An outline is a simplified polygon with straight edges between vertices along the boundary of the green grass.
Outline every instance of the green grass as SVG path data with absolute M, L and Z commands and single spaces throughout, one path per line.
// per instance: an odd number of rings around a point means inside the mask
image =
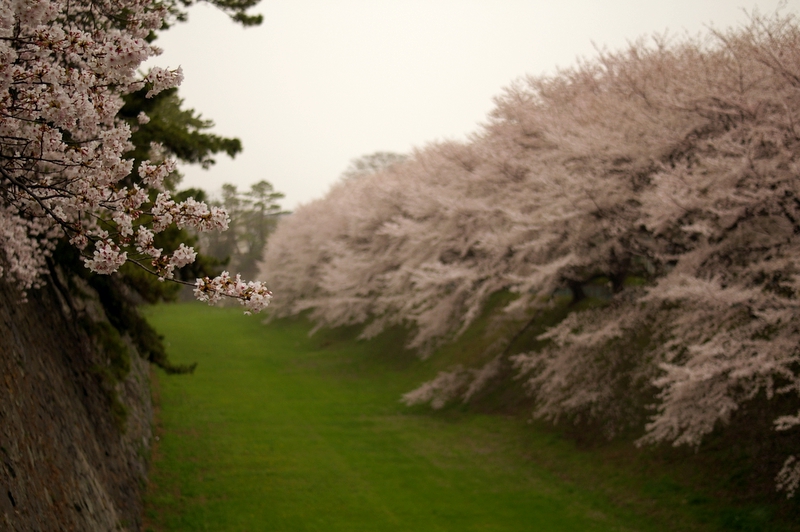
M 579 449 L 571 440 L 526 422 L 524 416 L 485 415 L 459 407 L 438 412 L 402 406 L 398 398 L 436 373 L 436 358 L 423 362 L 401 349 L 402 335 L 396 330 L 369 342 L 354 342 L 351 330 L 324 331 L 308 338 L 309 325 L 301 320 L 262 325 L 258 316 L 244 317 L 239 309 L 217 309 L 191 304 L 148 308 L 148 320 L 165 336 L 173 363 L 199 363 L 195 374 L 186 376 L 153 375 L 161 409 L 145 506 L 145 528 L 157 531 L 472 531 L 599 531 L 716 530 L 724 520 L 707 517 L 709 501 L 660 472 L 624 469 L 619 466 L 637 453 L 630 445 L 605 454 Z

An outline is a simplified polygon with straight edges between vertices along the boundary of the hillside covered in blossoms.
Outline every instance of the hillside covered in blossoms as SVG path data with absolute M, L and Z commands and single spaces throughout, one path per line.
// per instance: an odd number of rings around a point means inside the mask
M 800 411 L 800 278 L 800 24 L 794 16 L 752 16 L 746 26 L 690 39 L 644 38 L 622 51 L 606 52 L 552 76 L 521 78 L 505 89 L 488 119 L 467 142 L 434 143 L 375 171 L 342 179 L 324 198 L 304 205 L 282 220 L 268 245 L 262 274 L 276 294 L 272 316 L 308 315 L 320 328 L 360 324 L 362 337 L 370 338 L 395 325 L 408 328 L 408 347 L 423 357 L 467 330 L 495 294 L 507 294 L 495 319 L 513 331 L 487 349 L 481 364 L 456 367 L 403 396 L 409 404 L 430 402 L 434 407 L 471 400 L 484 387 L 522 381 L 533 400 L 533 415 L 550 420 L 599 424 L 608 437 L 633 429 L 637 445 L 664 443 L 696 447 L 736 416 L 768 416 L 762 438 L 780 442 L 781 454 L 767 468 L 778 489 L 791 496 L 800 484 Z M 538 317 L 559 312 L 561 317 L 519 349 L 507 348 Z

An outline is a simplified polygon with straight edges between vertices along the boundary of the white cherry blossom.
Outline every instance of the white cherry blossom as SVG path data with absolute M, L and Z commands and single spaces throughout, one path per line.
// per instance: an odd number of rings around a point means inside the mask
M 147 35 L 173 20 L 166 6 L 149 0 L 33 0 L 0 3 L 0 274 L 16 283 L 23 292 L 39 284 L 55 239 L 64 236 L 84 254 L 84 265 L 96 273 L 111 274 L 130 260 L 163 279 L 173 279 L 174 270 L 194 262 L 197 253 L 183 244 L 171 255 L 153 247 L 153 236 L 173 224 L 200 231 L 225 230 L 229 220 L 225 211 L 190 198 L 176 203 L 164 189 L 164 179 L 175 170 L 175 161 L 164 158 L 159 145 L 151 146 L 152 161 L 143 161 L 137 170 L 144 186 L 123 184 L 134 163 L 123 155 L 131 149 L 129 124 L 117 118 L 125 94 L 145 88 L 149 98 L 182 82 L 183 71 L 155 67 L 142 76 L 138 71 L 143 62 L 161 51 L 147 42 Z M 219 293 L 242 300 L 250 310 L 260 310 L 269 300 L 269 291 L 261 285 L 236 281 Z M 149 189 L 160 191 L 154 204 L 148 207 Z M 146 124 L 150 117 L 140 112 L 136 122 Z

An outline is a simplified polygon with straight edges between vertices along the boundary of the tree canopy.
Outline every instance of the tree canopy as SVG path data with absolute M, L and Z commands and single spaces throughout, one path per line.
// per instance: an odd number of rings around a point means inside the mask
M 536 400 L 535 415 L 555 421 L 562 418 L 596 420 L 613 433 L 622 425 L 639 420 L 645 435 L 638 442 L 697 445 L 746 403 L 762 396 L 772 401 L 775 431 L 797 430 L 800 392 L 800 277 L 800 192 L 797 179 L 800 156 L 800 27 L 794 15 L 753 16 L 746 26 L 696 39 L 637 41 L 621 52 L 609 52 L 552 76 L 521 78 L 499 95 L 488 122 L 469 142 L 444 142 L 418 150 L 405 161 L 357 179 L 341 181 L 322 199 L 303 206 L 279 224 L 265 256 L 264 270 L 282 296 L 274 309 L 276 316 L 306 312 L 319 326 L 364 325 L 362 336 L 371 337 L 393 324 L 411 328 L 409 346 L 424 353 L 463 330 L 482 312 L 490 295 L 504 289 L 517 295 L 505 314 L 520 317 L 555 304 L 560 294 L 571 293 L 576 304 L 597 286 L 609 295 L 603 307 L 573 313 L 541 336 L 539 348 L 508 360 Z M 492 364 L 442 375 L 439 382 L 406 397 L 410 401 L 466 399 L 493 374 Z M 792 494 L 800 482 L 800 463 L 790 454 L 776 477 L 779 487 Z

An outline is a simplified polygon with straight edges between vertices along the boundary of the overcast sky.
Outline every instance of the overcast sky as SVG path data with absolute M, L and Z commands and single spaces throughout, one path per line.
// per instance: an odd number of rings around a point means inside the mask
M 265 22 L 260 27 L 244 29 L 214 9 L 203 5 L 190 9 L 189 22 L 168 30 L 156 42 L 166 51 L 153 64 L 183 67 L 185 78 L 179 91 L 187 105 L 216 123 L 215 133 L 241 138 L 245 151 L 234 160 L 222 156 L 210 171 L 184 166 L 184 186 L 198 186 L 214 193 L 227 181 L 243 189 L 264 178 L 286 195 L 285 209 L 321 197 L 353 158 L 379 151 L 406 152 L 439 139 L 463 139 L 477 128 L 493 107 L 493 97 L 519 76 L 549 74 L 575 64 L 576 59 L 596 56 L 596 47 L 618 50 L 631 40 L 669 30 L 670 35 L 698 34 L 710 26 L 719 29 L 741 25 L 754 6 L 764 13 L 773 13 L 780 0 L 293 0 L 264 0 L 254 12 L 264 14 Z M 800 0 L 787 0 L 785 11 L 800 12 Z

